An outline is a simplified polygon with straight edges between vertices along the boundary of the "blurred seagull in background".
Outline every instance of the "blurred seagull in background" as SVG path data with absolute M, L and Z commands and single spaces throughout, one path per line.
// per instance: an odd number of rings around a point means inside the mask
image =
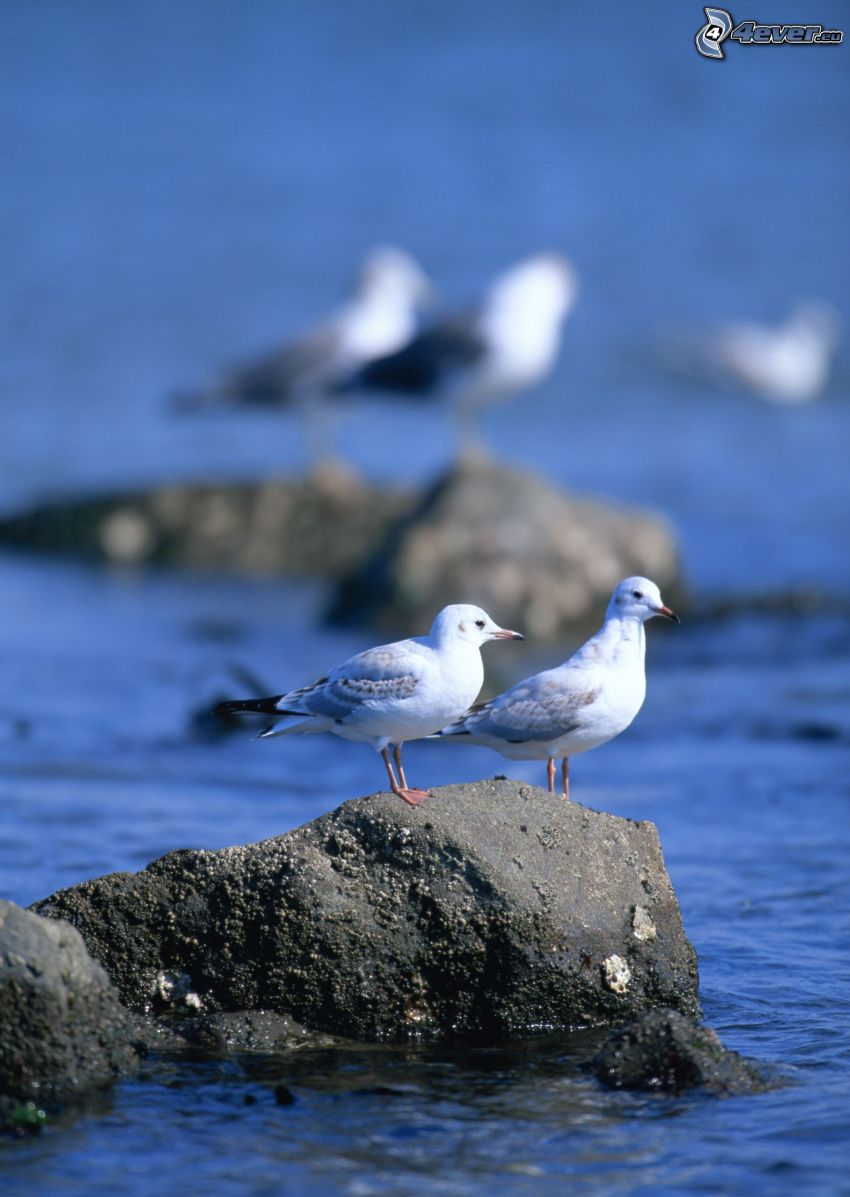
M 328 732 L 348 740 L 371 743 L 382 756 L 393 792 L 411 805 L 421 805 L 429 793 L 408 786 L 401 760 L 401 748 L 405 742 L 431 735 L 468 708 L 484 683 L 480 647 L 489 640 L 523 639 L 519 633 L 501 628 L 478 606 L 462 604 L 445 607 L 436 618 L 428 635 L 373 648 L 357 654 L 311 685 L 269 698 L 220 702 L 213 713 L 218 717 L 241 713 L 262 713 L 272 716 L 272 722 L 260 733 L 260 737 Z M 388 753 L 391 746 L 398 773 L 397 779 Z
M 783 323 L 772 327 L 743 322 L 727 325 L 701 335 L 686 336 L 678 340 L 670 339 L 665 351 L 670 364 L 679 371 L 725 386 L 743 387 L 768 401 L 789 405 L 809 403 L 821 394 L 828 382 L 832 359 L 840 337 L 840 318 L 836 309 L 825 301 L 810 300 L 797 304 Z
M 418 314 L 432 296 L 431 284 L 417 261 L 405 250 L 390 246 L 374 247 L 364 258 L 350 299 L 301 336 L 258 358 L 225 371 L 210 386 L 177 396 L 176 405 L 181 411 L 194 411 L 225 405 L 275 408 L 302 402 L 308 412 L 314 442 L 328 439 L 320 400 L 343 380 L 375 359 L 396 351 L 408 343 L 418 328 Z M 313 450 L 326 449 L 327 445 L 313 444 Z
M 563 322 L 574 306 L 578 290 L 577 276 L 571 264 L 558 253 L 540 253 L 524 259 L 497 277 L 476 308 L 447 316 L 420 332 L 406 345 L 363 366 L 342 385 L 341 390 L 369 389 L 421 397 L 447 393 L 455 399 L 465 447 L 474 439 L 476 415 L 481 406 L 532 387 L 543 381 L 554 368 L 560 347 Z
M 562 665 L 521 681 L 492 700 L 479 704 L 437 734 L 441 738 L 490 747 L 512 760 L 547 760 L 548 789 L 554 794 L 555 761 L 561 758 L 563 797 L 569 798 L 569 757 L 597 747 L 621 733 L 632 723 L 643 703 L 646 691 L 644 622 L 657 614 L 679 623 L 676 614 L 663 603 L 658 587 L 646 577 L 634 576 L 622 580 L 613 592 L 602 628 Z

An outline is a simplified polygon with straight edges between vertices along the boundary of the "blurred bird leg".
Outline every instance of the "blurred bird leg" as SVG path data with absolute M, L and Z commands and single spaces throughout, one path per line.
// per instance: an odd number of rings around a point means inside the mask
M 304 396 L 300 404 L 304 430 L 304 437 L 306 454 L 309 465 L 308 472 L 313 476 L 336 472 L 337 468 L 350 472 L 350 467 L 343 464 L 337 450 L 338 433 L 341 423 L 340 411 L 320 393 Z
M 457 457 L 460 462 L 472 463 L 477 462 L 488 462 L 492 460 L 492 456 L 480 434 L 481 409 L 480 396 L 477 391 L 470 391 L 461 397 L 454 405 L 453 413 L 456 433 Z

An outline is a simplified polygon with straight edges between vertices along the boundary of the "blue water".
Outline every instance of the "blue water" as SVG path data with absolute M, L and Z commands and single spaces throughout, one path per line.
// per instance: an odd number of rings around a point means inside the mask
M 288 415 L 175 421 L 164 396 L 313 318 L 336 300 L 364 247 L 392 239 L 415 250 L 449 301 L 463 299 L 516 256 L 550 244 L 573 256 L 584 284 L 556 375 L 536 394 L 488 414 L 485 433 L 494 451 L 571 487 L 660 509 L 678 532 L 696 605 L 680 629 L 650 626 L 648 703 L 626 735 L 574 763 L 574 797 L 587 805 L 657 822 L 688 933 L 699 953 L 705 1016 L 731 1047 L 776 1066 L 788 1084 L 764 1096 L 727 1100 L 610 1095 L 576 1070 L 563 1040 L 491 1053 L 303 1053 L 289 1061 L 147 1061 L 142 1076 L 30 1141 L 0 1148 L 3 1195 L 161 1192 L 405 1194 L 532 1193 L 840 1193 L 849 1191 L 848 887 L 850 700 L 850 386 L 846 344 L 824 399 L 797 411 L 684 383 L 665 373 L 653 349 L 662 330 L 728 317 L 779 318 L 800 295 L 823 295 L 847 320 L 849 48 L 733 47 L 722 65 L 699 60 L 691 39 L 704 17 L 700 5 L 612 6 L 592 20 L 555 3 L 292 5 L 268 2 L 113 5 L 45 0 L 5 11 L 0 51 L 3 258 L 0 280 L 0 504 L 10 510 L 42 496 L 174 478 L 246 476 L 301 467 L 300 430 Z M 24 904 L 83 878 L 141 866 L 171 848 L 247 842 L 284 831 L 382 783 L 381 763 L 365 748 L 334 742 L 201 741 L 188 731 L 191 711 L 233 688 L 230 665 L 248 667 L 273 689 L 307 680 L 372 640 L 372 632 L 321 627 L 322 586 L 108 572 L 0 554 L 0 894 Z M 367 476 L 425 481 L 447 461 L 452 443 L 444 412 L 369 402 L 353 406 L 341 429 L 341 450 Z M 417 784 L 433 785 L 500 772 L 541 781 L 543 770 L 455 746 L 411 745 L 406 759 Z M 711 615 L 709 601 L 807 588 L 823 600 L 797 613 Z M 846 8 L 829 2 L 812 15 L 779 1 L 759 19 L 846 25 Z M 487 651 L 520 677 L 539 648 L 527 645 Z M 271 1088 L 283 1080 L 297 1096 L 293 1107 L 276 1107 Z

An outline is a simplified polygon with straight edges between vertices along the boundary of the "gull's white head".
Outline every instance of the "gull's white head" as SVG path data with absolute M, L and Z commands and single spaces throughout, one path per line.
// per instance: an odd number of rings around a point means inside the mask
M 644 621 L 656 615 L 661 615 L 675 622 L 680 622 L 678 616 L 664 604 L 658 586 L 650 580 L 641 576 L 632 576 L 621 581 L 615 589 L 609 604 L 606 618 L 632 618 Z
M 499 276 L 491 289 L 488 303 L 495 308 L 533 311 L 538 318 L 559 322 L 564 319 L 573 306 L 578 293 L 578 280 L 575 270 L 566 258 L 554 252 L 537 253 L 524 259 Z
M 431 628 L 431 637 L 440 643 L 454 642 L 471 644 L 478 647 L 491 640 L 524 639 L 520 633 L 499 627 L 483 609 L 474 605 L 466 604 L 456 604 L 445 607 L 437 616 Z
M 392 246 L 379 246 L 370 250 L 361 264 L 357 285 L 358 294 L 371 299 L 419 307 L 423 306 L 431 299 L 433 291 L 430 281 L 415 258 L 405 250 Z

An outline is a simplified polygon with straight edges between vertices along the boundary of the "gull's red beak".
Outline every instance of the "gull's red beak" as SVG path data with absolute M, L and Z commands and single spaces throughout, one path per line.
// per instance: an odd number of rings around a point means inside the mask
M 523 640 L 524 636 L 520 633 L 512 630 L 504 629 L 499 629 L 497 632 L 493 633 L 493 639 L 508 640 Z
M 666 606 L 662 606 L 657 609 L 657 613 L 678 624 L 681 622 L 679 618 L 672 609 Z

